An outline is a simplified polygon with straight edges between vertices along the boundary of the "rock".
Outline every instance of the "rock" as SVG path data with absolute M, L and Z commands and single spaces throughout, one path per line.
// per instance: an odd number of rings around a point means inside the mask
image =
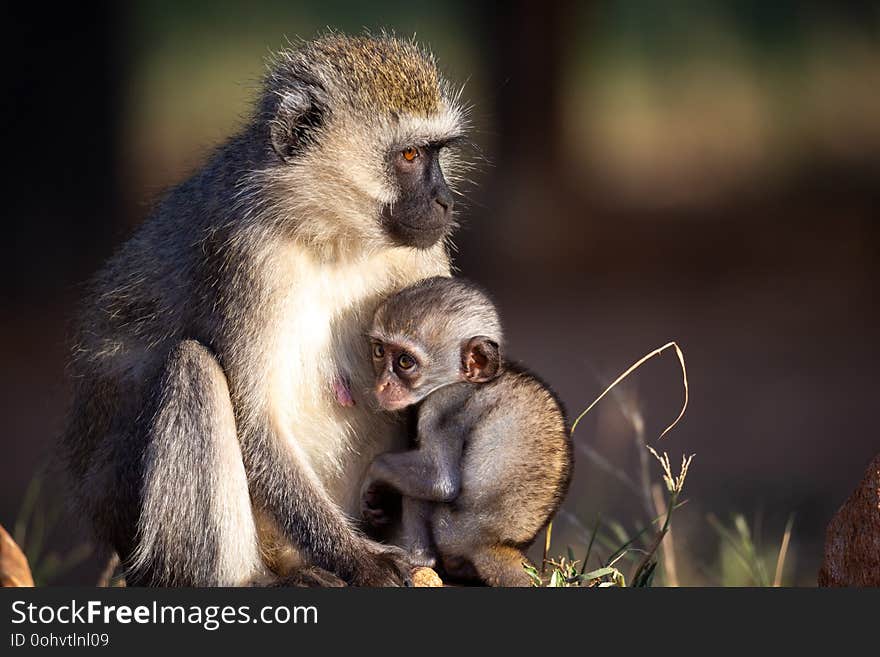
M 25 556 L 19 547 L 5 529 L 0 524 L 0 587 L 33 587 L 34 584 L 29 566 Z
M 413 586 L 416 587 L 443 587 L 443 582 L 437 573 L 433 569 L 425 567 L 420 567 L 413 570 L 412 576 Z
M 861 483 L 838 511 L 827 528 L 823 563 L 818 576 L 819 586 L 845 586 L 880 587 L 880 454 L 870 464 Z

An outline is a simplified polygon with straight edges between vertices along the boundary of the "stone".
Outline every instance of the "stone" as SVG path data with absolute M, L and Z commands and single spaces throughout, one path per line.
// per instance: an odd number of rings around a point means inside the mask
M 425 567 L 421 567 L 414 569 L 412 576 L 413 586 L 416 587 L 443 587 L 443 582 L 437 573 L 433 569 Z
M 0 524 L 0 587 L 33 587 L 34 583 L 27 559 L 19 547 L 5 529 Z
M 823 562 L 818 577 L 819 586 L 828 587 L 852 586 L 857 587 L 880 587 L 880 454 L 870 464 L 861 483 L 838 511 L 827 528 Z

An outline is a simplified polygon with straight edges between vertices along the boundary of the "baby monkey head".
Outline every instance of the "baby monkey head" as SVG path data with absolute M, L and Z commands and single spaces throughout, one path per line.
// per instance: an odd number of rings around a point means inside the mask
M 434 277 L 404 289 L 385 300 L 376 311 L 369 337 L 375 380 L 375 395 L 380 406 L 386 410 L 398 410 L 416 403 L 439 388 L 456 382 L 485 383 L 498 376 L 502 369 L 502 332 L 497 310 L 488 296 L 473 284 L 462 279 Z

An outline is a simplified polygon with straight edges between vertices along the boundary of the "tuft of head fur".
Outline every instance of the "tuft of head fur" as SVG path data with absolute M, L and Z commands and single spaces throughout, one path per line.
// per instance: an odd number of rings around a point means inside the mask
M 298 50 L 283 52 L 278 66 L 272 76 L 283 79 L 285 69 L 296 71 L 306 65 L 310 72 L 328 87 L 344 95 L 349 106 L 365 113 L 385 113 L 429 115 L 438 111 L 443 101 L 441 81 L 433 56 L 411 41 L 406 41 L 385 35 L 378 37 L 361 36 L 351 37 L 338 34 L 331 34 L 307 43 Z
M 484 291 L 473 283 L 464 279 L 438 276 L 426 279 L 402 290 L 387 299 L 376 309 L 371 336 L 387 343 L 407 344 L 414 341 L 423 345 L 436 345 L 456 349 L 473 337 L 485 336 L 501 347 L 503 340 L 501 322 L 495 305 Z

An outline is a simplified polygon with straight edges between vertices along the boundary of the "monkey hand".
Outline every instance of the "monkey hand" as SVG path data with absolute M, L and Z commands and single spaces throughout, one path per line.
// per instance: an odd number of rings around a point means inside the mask
M 400 495 L 388 486 L 374 480 L 365 485 L 361 498 L 361 515 L 367 526 L 373 529 L 383 529 L 400 519 Z
M 410 561 L 405 551 L 393 546 L 380 544 L 364 538 L 364 544 L 356 571 L 349 584 L 353 586 L 378 587 L 412 586 L 413 565 Z

